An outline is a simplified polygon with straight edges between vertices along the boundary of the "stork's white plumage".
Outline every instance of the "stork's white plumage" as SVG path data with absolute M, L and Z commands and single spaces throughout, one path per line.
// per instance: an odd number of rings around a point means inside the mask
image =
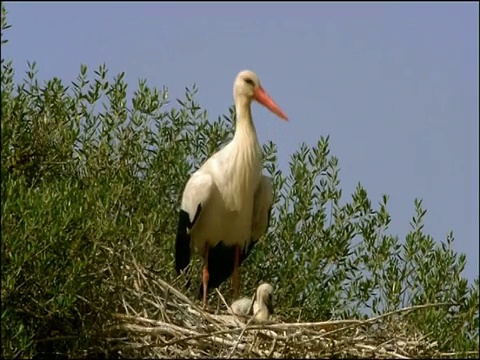
M 208 159 L 191 177 L 187 183 L 183 193 L 176 242 L 176 269 L 178 273 L 189 265 L 191 247 L 195 248 L 204 258 L 202 290 L 204 307 L 206 303 L 208 288 L 217 287 L 231 275 L 234 293 L 238 293 L 239 280 L 238 267 L 249 253 L 255 243 L 267 230 L 273 198 L 273 189 L 270 177 L 262 176 L 262 153 L 251 114 L 251 103 L 253 99 L 266 107 L 282 119 L 287 120 L 287 116 L 283 112 L 263 88 L 254 72 L 246 70 L 239 73 L 235 79 L 233 91 L 237 120 L 235 135 L 231 142 Z

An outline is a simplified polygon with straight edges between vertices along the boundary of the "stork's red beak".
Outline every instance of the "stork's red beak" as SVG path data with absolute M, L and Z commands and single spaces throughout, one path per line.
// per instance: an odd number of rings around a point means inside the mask
M 260 86 L 254 91 L 254 99 L 266 107 L 271 111 L 281 118 L 286 121 L 288 121 L 288 117 L 287 116 L 280 108 L 265 90 Z

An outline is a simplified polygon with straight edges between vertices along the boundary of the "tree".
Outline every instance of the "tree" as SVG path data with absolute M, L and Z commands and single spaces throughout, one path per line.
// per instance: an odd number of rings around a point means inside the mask
M 87 66 L 81 64 L 78 78 L 66 87 L 58 77 L 39 84 L 35 62 L 29 63 L 25 81 L 15 84 L 13 63 L 2 58 L 1 83 L 2 88 L 1 119 L 2 275 L 2 357 L 26 357 L 55 352 L 77 357 L 110 350 L 101 335 L 113 312 L 122 312 L 122 301 L 131 295 L 123 280 L 134 271 L 125 260 L 132 259 L 155 272 L 164 280 L 182 287 L 173 270 L 173 244 L 181 192 L 190 173 L 232 136 L 235 122 L 234 108 L 213 122 L 195 100 L 196 85 L 186 89 L 184 98 L 171 104 L 167 88 L 157 89 L 140 80 L 132 99 L 128 99 L 124 73 L 110 77 L 106 65 L 101 65 L 90 75 Z M 243 266 L 243 286 L 251 293 L 260 281 L 271 281 L 277 289 L 278 312 L 287 319 L 301 317 L 304 321 L 335 318 L 359 318 L 412 305 L 436 302 L 451 303 L 455 306 L 430 308 L 411 317 L 412 325 L 437 341 L 442 349 L 459 352 L 479 349 L 478 332 L 479 280 L 470 285 L 462 275 L 466 256 L 452 251 L 453 233 L 445 241 L 437 242 L 423 232 L 422 221 L 427 212 L 417 198 L 410 232 L 404 240 L 387 233 L 390 217 L 387 208 L 388 195 L 384 195 L 377 206 L 373 206 L 360 183 L 349 201 L 343 200 L 339 182 L 338 159 L 329 152 L 329 136 L 320 139 L 314 148 L 303 145 L 291 156 L 289 172 L 283 173 L 278 169 L 275 143 L 264 144 L 266 172 L 274 178 L 276 196 L 270 231 Z M 2 48 L 8 44 L 3 34 L 8 28 L 5 8 L 2 2 Z M 187 295 L 193 299 L 198 289 L 190 289 Z M 228 284 L 221 291 L 228 294 Z

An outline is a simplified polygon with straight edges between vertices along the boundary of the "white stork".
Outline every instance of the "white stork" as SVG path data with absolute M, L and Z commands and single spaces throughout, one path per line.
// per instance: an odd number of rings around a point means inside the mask
M 235 134 L 231 142 L 208 159 L 189 179 L 183 193 L 179 218 L 175 249 L 176 270 L 178 274 L 188 266 L 192 247 L 204 257 L 203 280 L 200 291 L 203 292 L 203 306 L 206 307 L 208 290 L 217 287 L 231 275 L 234 294 L 238 295 L 239 281 L 239 266 L 248 255 L 254 245 L 267 230 L 273 198 L 273 189 L 270 177 L 262 175 L 262 151 L 257 136 L 251 113 L 251 103 L 254 99 L 284 120 L 289 120 L 285 114 L 263 88 L 256 74 L 248 69 L 239 73 L 234 81 L 233 92 L 237 120 Z

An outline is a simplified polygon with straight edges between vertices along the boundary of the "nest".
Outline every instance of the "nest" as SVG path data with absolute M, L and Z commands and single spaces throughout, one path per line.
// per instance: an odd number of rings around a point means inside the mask
M 331 357 L 354 358 L 454 358 L 456 354 L 438 352 L 437 342 L 433 342 L 402 320 L 405 315 L 419 309 L 438 306 L 445 306 L 448 304 L 427 304 L 398 310 L 365 320 L 334 320 L 318 322 L 288 322 L 274 317 L 269 323 L 258 324 L 251 319 L 243 319 L 227 313 L 228 306 L 218 289 L 217 294 L 221 300 L 224 310 L 215 315 L 205 311 L 173 286 L 137 264 L 133 264 L 135 276 L 133 287 L 122 295 L 124 313 L 114 314 L 115 322 L 108 331 L 108 340 L 119 356 L 131 358 L 280 358 L 324 358 Z M 127 298 L 142 309 L 136 309 L 128 302 Z M 469 355 L 478 356 L 478 352 Z

